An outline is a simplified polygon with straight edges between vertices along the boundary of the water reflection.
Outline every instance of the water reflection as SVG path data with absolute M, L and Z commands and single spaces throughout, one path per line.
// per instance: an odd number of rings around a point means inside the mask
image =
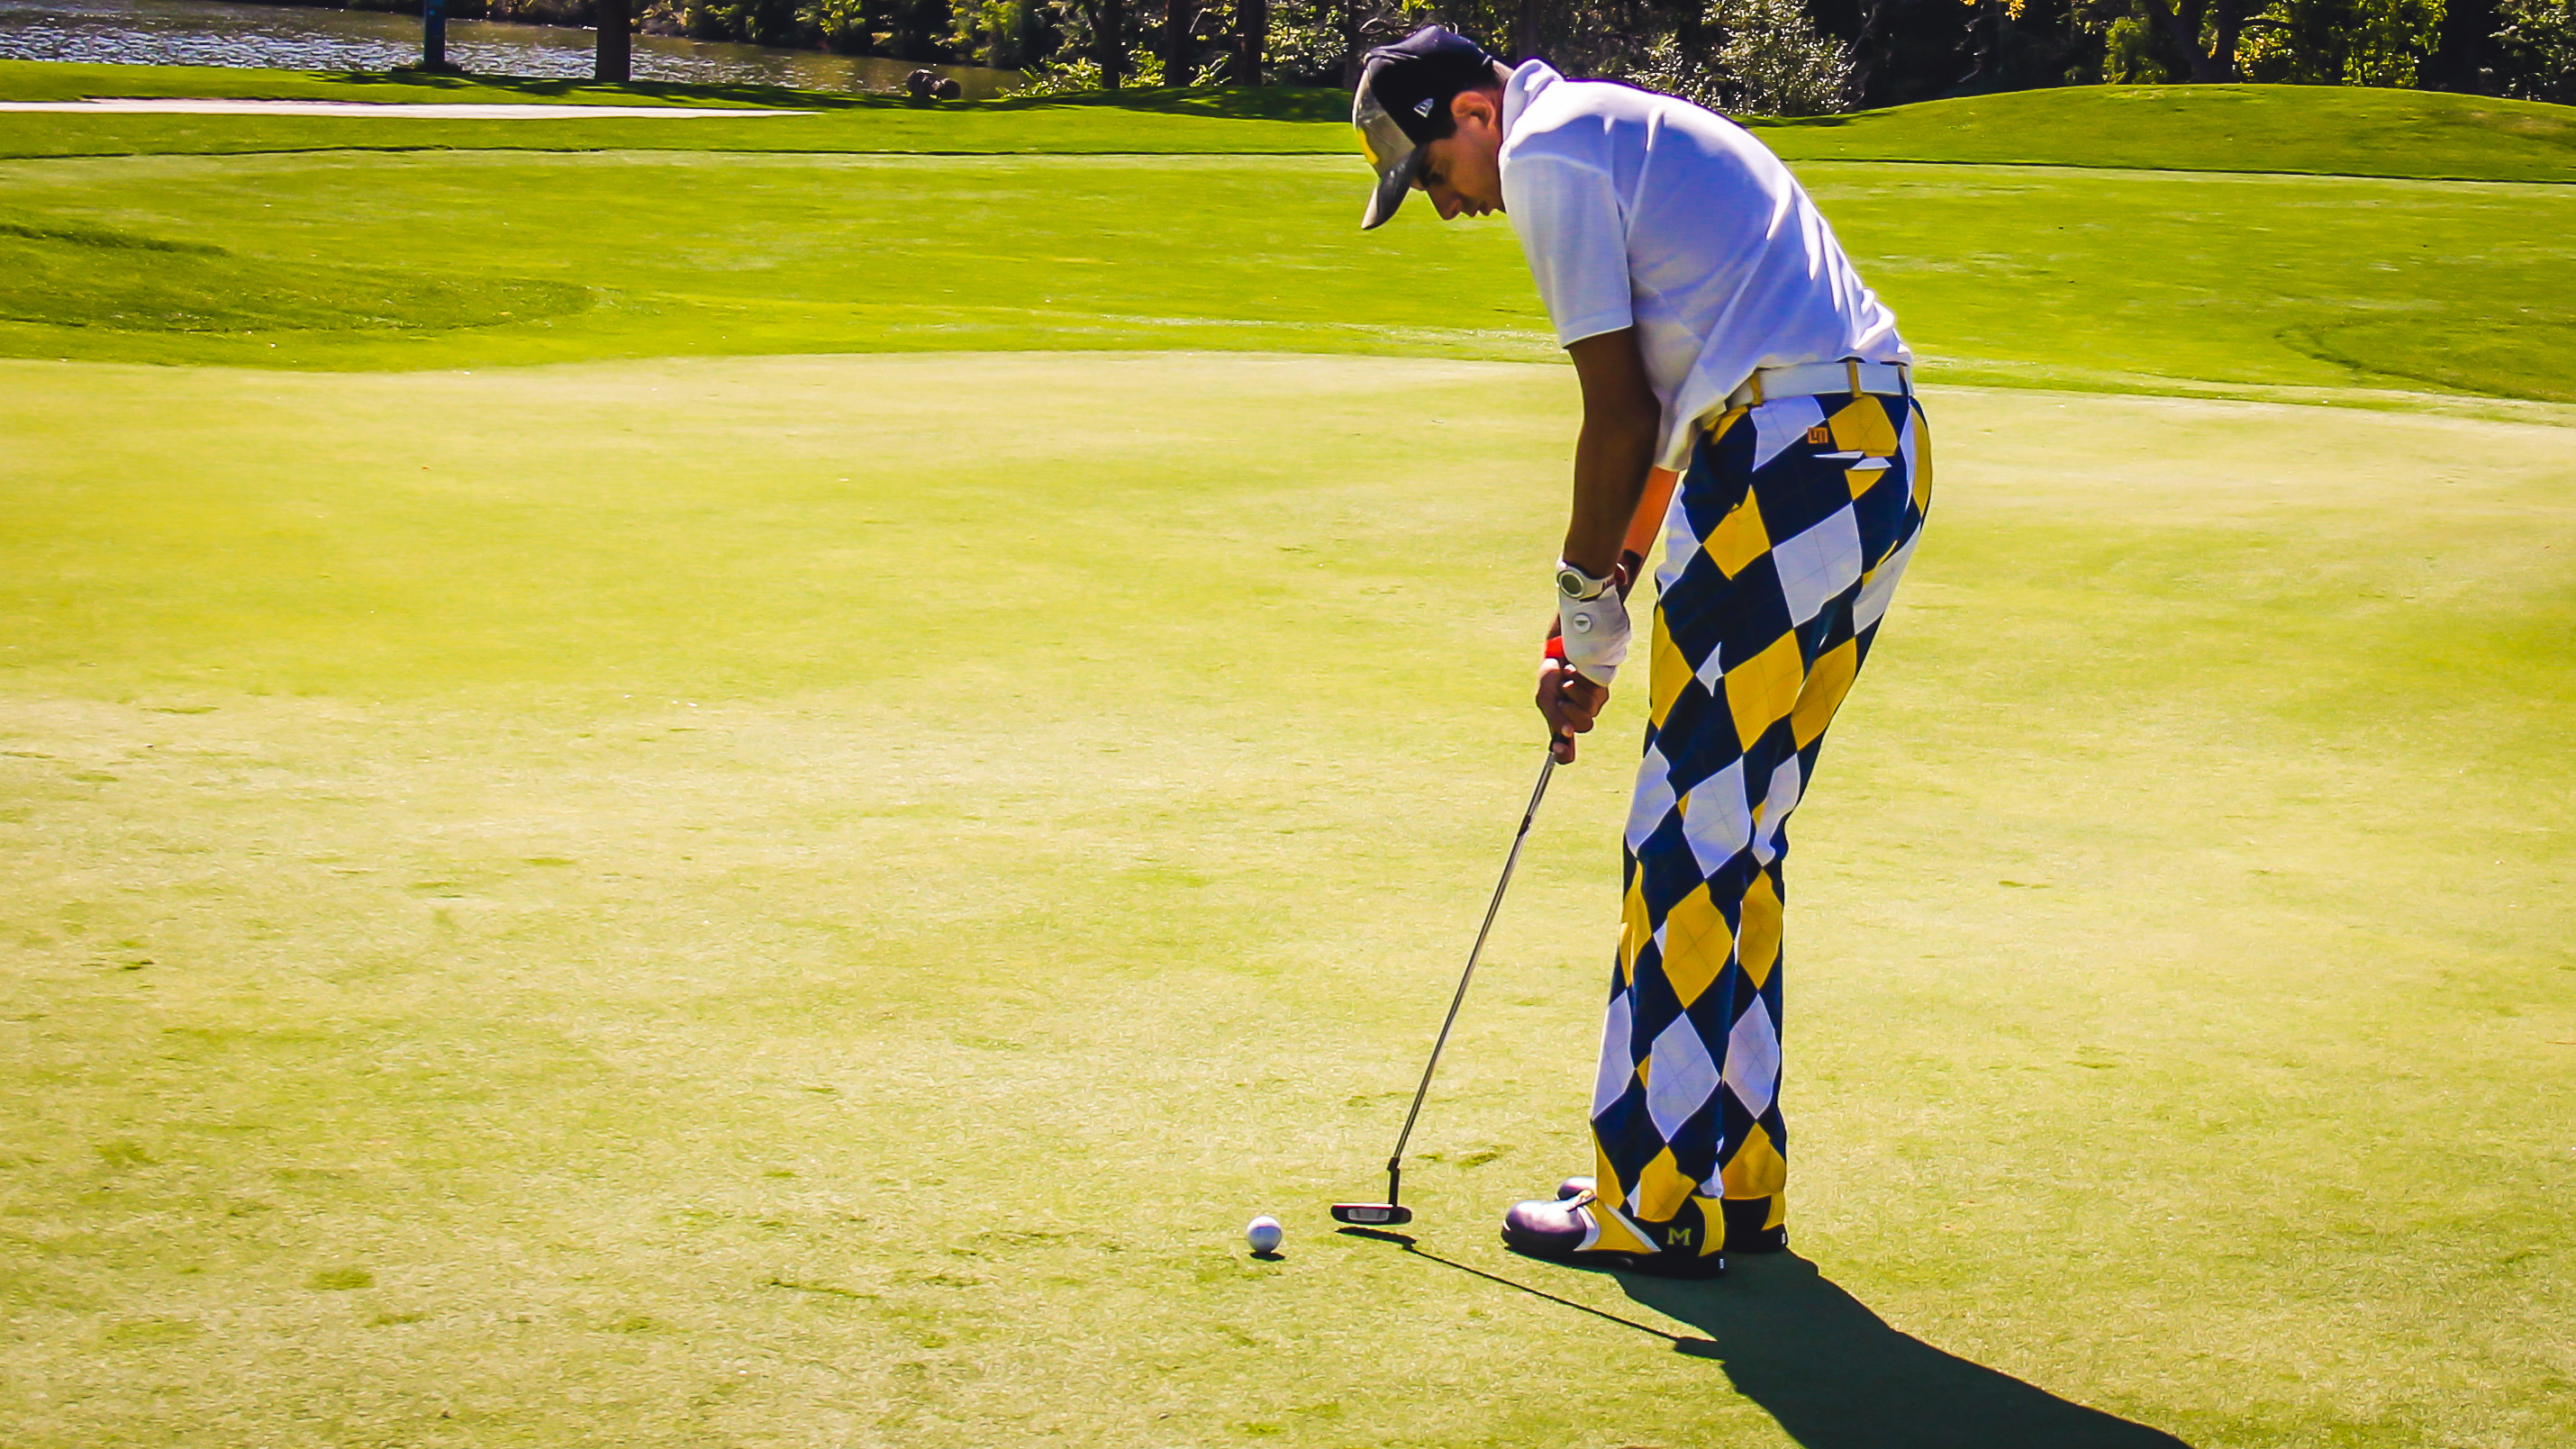
M 0 58 L 131 64 L 172 64 L 338 71 L 382 71 L 419 60 L 421 23 L 412 15 L 226 3 L 215 0 L 0 0 Z M 634 38 L 632 73 L 637 80 L 776 85 L 856 91 L 899 92 L 914 62 L 640 35 Z M 586 77 L 591 73 L 592 33 L 585 29 L 449 20 L 446 55 L 470 72 L 531 77 Z M 974 67 L 933 67 L 959 80 L 967 99 L 991 98 L 1017 79 L 1014 73 Z

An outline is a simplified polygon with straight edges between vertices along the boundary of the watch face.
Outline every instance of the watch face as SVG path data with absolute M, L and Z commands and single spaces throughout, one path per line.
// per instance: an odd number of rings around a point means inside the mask
M 1583 599 L 1592 582 L 1578 570 L 1568 567 L 1560 569 L 1556 577 L 1557 586 L 1562 594 L 1571 599 Z

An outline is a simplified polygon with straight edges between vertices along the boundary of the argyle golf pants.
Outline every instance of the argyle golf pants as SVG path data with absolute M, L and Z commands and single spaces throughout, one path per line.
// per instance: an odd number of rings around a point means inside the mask
M 1783 879 L 1788 820 L 1812 777 L 1825 732 L 1862 665 L 1919 533 L 1931 486 L 1928 427 L 1912 400 L 1863 394 L 1783 398 L 1728 412 L 1703 432 L 1670 510 L 1649 670 L 1651 719 L 1624 840 L 1622 925 L 1590 1119 L 1597 1151 L 1597 1250 L 1716 1253 L 1731 1228 L 1739 1245 L 1784 1223 L 1787 1134 L 1779 1106 Z

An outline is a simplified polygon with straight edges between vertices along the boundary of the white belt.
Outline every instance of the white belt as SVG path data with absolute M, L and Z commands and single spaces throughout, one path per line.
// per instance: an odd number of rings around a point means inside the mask
M 1769 399 L 1826 394 L 1872 394 L 1911 396 L 1909 368 L 1905 364 L 1868 362 L 1848 359 L 1837 362 L 1820 362 L 1759 370 L 1727 398 L 1726 407 L 1758 406 Z

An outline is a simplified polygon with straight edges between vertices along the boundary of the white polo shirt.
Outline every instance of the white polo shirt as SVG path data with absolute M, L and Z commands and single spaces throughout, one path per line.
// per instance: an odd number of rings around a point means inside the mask
M 1562 345 L 1634 325 L 1645 367 L 1665 413 L 1659 458 L 1668 468 L 1686 465 L 1694 422 L 1713 411 L 1758 368 L 1844 360 L 1912 362 L 1889 309 L 1861 282 L 1825 220 L 1783 164 L 1739 126 L 1685 101 L 1612 83 L 1567 81 L 1543 62 L 1529 61 L 1510 76 L 1502 105 L 1501 185 L 1506 209 Z

